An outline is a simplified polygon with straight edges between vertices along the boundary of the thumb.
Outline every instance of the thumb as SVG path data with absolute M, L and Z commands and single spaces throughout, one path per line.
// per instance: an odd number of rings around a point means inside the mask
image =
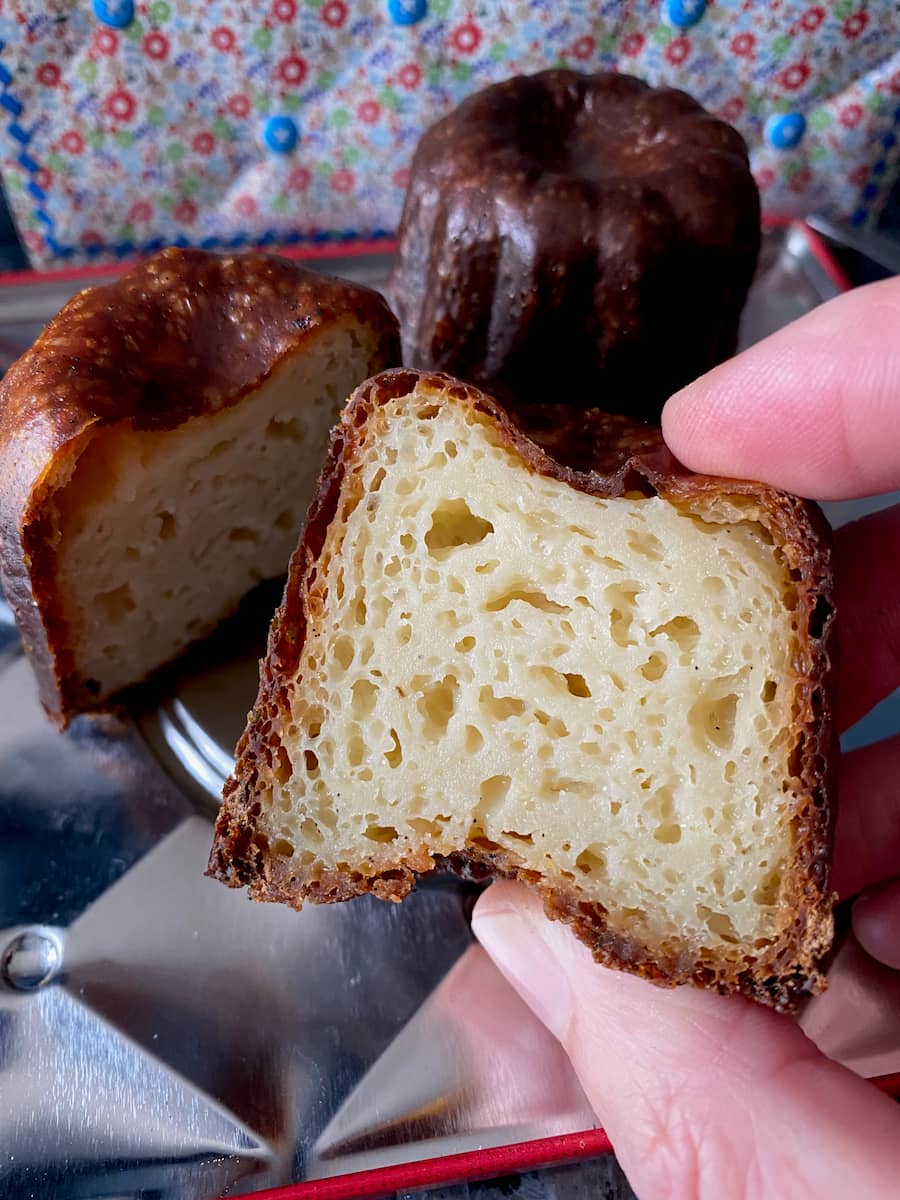
M 472 925 L 480 942 L 510 982 L 563 1045 L 631 1183 L 641 1200 L 663 1197 L 790 1198 L 881 1198 L 894 1193 L 900 1174 L 900 1113 L 893 1102 L 871 1085 L 823 1056 L 792 1021 L 737 997 L 722 997 L 694 988 L 661 989 L 629 975 L 599 967 L 566 926 L 546 919 L 539 899 L 518 884 L 494 883 L 476 905 Z

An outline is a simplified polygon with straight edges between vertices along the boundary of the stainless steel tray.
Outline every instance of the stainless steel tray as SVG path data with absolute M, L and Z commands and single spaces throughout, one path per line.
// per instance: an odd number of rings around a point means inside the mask
M 296 912 L 255 904 L 203 877 L 217 797 L 256 685 L 257 660 L 276 594 L 255 595 L 242 615 L 176 666 L 121 714 L 76 722 L 69 736 L 59 736 L 45 722 L 7 614 L 0 632 L 0 854 L 0 1197 L 207 1197 L 311 1180 L 590 1130 L 595 1119 L 563 1054 L 472 941 L 467 918 L 475 891 L 456 879 L 430 879 L 400 907 L 369 900 Z M 803 1023 L 819 1044 L 863 1074 L 900 1070 L 900 977 L 874 964 L 850 940 L 838 956 L 827 995 L 808 1006 Z M 804 250 L 805 232 L 793 230 L 769 237 L 759 285 L 747 310 L 746 342 L 824 299 L 835 285 Z M 631 1195 L 612 1158 L 528 1177 L 522 1196 Z M 26 291 L 0 294 L 0 342 L 12 351 L 33 338 Z M 328 270 L 378 282 L 385 259 L 323 261 Z M 527 1157 L 483 1159 L 497 1170 Z M 54 308 L 74 287 L 58 280 Z M 51 308 L 43 283 L 37 321 Z

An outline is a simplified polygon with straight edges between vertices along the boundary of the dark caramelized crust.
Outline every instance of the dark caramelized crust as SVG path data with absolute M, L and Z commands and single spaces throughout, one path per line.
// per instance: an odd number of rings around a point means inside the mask
M 568 403 L 624 411 L 642 419 L 656 419 L 667 396 L 735 351 L 739 316 L 754 271 L 759 245 L 759 201 L 742 136 L 679 90 L 651 87 L 628 75 L 554 70 L 507 80 L 475 94 L 427 131 L 416 149 L 399 232 L 399 257 L 391 287 L 392 304 L 400 319 L 405 363 L 415 367 L 446 371 L 482 386 L 501 398 L 540 402 L 554 396 Z
M 136 430 L 165 430 L 234 405 L 322 327 L 349 315 L 380 331 L 383 363 L 399 359 L 396 322 L 382 297 L 368 288 L 315 273 L 275 256 L 256 254 L 221 256 L 203 251 L 171 248 L 154 255 L 112 283 L 81 292 L 68 302 L 27 352 L 10 368 L 0 384 L 0 564 L 3 586 L 37 677 L 43 704 L 59 721 L 88 701 L 66 669 L 65 638 L 51 576 L 56 525 L 46 502 L 53 487 L 72 471 L 89 438 L 103 425 L 122 424 Z
M 569 924 L 601 963 L 626 969 L 665 985 L 694 983 L 723 992 L 738 991 L 778 1009 L 791 1009 L 801 997 L 823 987 L 820 965 L 831 944 L 832 924 L 828 876 L 833 828 L 834 738 L 832 719 L 834 616 L 828 528 L 817 506 L 761 484 L 694 475 L 673 459 L 656 429 L 615 416 L 554 406 L 522 413 L 527 432 L 486 394 L 444 376 L 397 369 L 375 377 L 359 388 L 343 413 L 302 540 L 292 558 L 283 602 L 272 623 L 257 701 L 237 750 L 236 770 L 226 787 L 207 873 L 232 887 L 248 887 L 252 898 L 301 906 L 304 900 L 332 903 L 370 892 L 383 899 L 400 900 L 411 891 L 419 874 L 447 866 L 472 876 L 523 879 L 542 894 L 548 914 Z M 785 933 L 746 967 L 714 961 L 658 962 L 642 946 L 608 930 L 602 905 L 585 902 L 564 883 L 551 885 L 516 862 L 514 855 L 471 845 L 444 859 L 426 853 L 398 859 L 390 844 L 373 848 L 368 863 L 355 869 L 304 872 L 296 862 L 269 853 L 266 836 L 259 830 L 260 798 L 285 768 L 281 739 L 290 718 L 289 685 L 297 670 L 307 634 L 322 618 L 324 601 L 316 585 L 323 569 L 321 554 L 344 481 L 353 478 L 367 423 L 378 407 L 416 387 L 446 395 L 487 416 L 528 469 L 595 496 L 658 495 L 696 513 L 712 512 L 718 499 L 742 500 L 750 520 L 761 522 L 779 548 L 796 590 L 798 633 L 793 668 L 802 685 L 797 689 L 791 729 L 794 851 L 784 885 Z

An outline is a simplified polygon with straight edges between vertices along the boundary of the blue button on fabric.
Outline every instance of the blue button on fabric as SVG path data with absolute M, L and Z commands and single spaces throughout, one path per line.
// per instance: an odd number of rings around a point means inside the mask
M 707 4 L 706 0 L 668 0 L 667 11 L 668 18 L 672 25 L 682 29 L 690 28 L 702 18 L 706 10 Z
M 412 25 L 423 19 L 427 13 L 427 0 L 388 0 L 387 5 L 388 14 L 395 23 L 401 25 Z
M 773 115 L 767 122 L 765 128 L 766 141 L 775 149 L 790 149 L 796 147 L 802 139 L 806 130 L 806 122 L 802 113 L 795 112 L 791 113 Z
M 124 28 L 131 24 L 134 19 L 134 7 L 133 0 L 93 0 L 93 10 L 96 18 L 101 22 L 114 28 Z
M 266 145 L 269 149 L 277 153 L 287 153 L 293 150 L 297 144 L 299 136 L 297 125 L 291 117 L 282 115 L 268 117 L 265 123 L 263 131 L 263 138 Z

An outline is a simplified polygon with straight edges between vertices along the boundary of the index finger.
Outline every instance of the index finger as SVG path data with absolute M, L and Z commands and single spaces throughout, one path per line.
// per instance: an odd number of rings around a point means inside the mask
M 821 499 L 846 499 L 900 488 L 900 277 L 855 290 L 818 308 L 687 386 L 669 400 L 663 413 L 663 434 L 674 455 L 697 472 L 760 480 L 803 496 Z

